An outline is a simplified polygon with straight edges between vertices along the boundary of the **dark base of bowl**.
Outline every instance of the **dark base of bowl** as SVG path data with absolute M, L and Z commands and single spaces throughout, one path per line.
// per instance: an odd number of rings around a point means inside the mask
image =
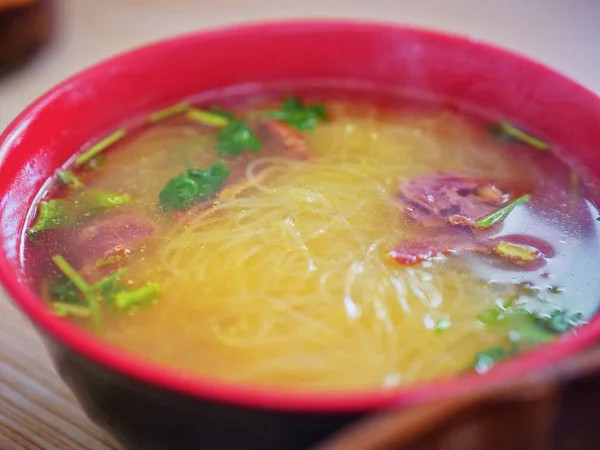
M 333 432 L 359 418 L 359 414 L 331 414 L 299 413 L 252 409 L 184 396 L 136 381 L 106 369 L 62 346 L 42 334 L 60 375 L 74 392 L 88 416 L 122 443 L 126 450 L 306 450 Z

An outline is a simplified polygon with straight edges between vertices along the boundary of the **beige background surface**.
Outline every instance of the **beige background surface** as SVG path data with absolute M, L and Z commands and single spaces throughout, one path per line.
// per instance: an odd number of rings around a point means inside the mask
M 22 70 L 0 81 L 0 129 L 4 128 L 26 105 L 53 85 L 73 73 L 119 51 L 167 36 L 227 23 L 288 17 L 343 17 L 401 22 L 452 31 L 499 44 L 526 54 L 556 68 L 594 90 L 600 92 L 600 0 L 280 0 L 136 0 L 55 0 L 58 11 L 59 28 L 54 41 L 30 64 Z M 107 437 L 88 422 L 67 390 L 55 374 L 35 333 L 4 296 L 0 293 L 0 450 L 40 449 L 45 450 L 91 449 L 104 450 L 114 448 Z

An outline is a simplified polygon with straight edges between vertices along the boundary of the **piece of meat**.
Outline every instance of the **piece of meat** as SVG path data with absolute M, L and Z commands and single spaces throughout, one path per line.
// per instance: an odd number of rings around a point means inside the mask
M 554 256 L 554 249 L 548 242 L 531 236 L 515 234 L 492 238 L 488 238 L 483 235 L 475 235 L 471 230 L 446 228 L 437 234 L 431 234 L 406 238 L 388 253 L 394 260 L 403 265 L 409 266 L 443 256 L 458 253 L 476 253 L 482 255 L 494 255 L 505 263 L 518 266 L 523 270 L 536 270 L 546 265 L 546 259 Z M 522 261 L 496 251 L 496 246 L 502 241 L 527 247 L 536 252 L 536 258 L 532 261 Z
M 431 227 L 447 224 L 464 227 L 475 227 L 476 222 L 495 211 L 507 202 L 509 196 L 490 182 L 466 177 L 447 174 L 430 174 L 413 179 L 404 185 L 400 190 L 398 201 L 405 213 L 412 219 L 420 224 Z
M 150 221 L 131 212 L 114 213 L 104 214 L 93 219 L 84 225 L 75 236 L 71 245 L 77 253 L 74 258 L 79 268 L 85 276 L 93 278 L 106 271 L 114 271 L 114 268 L 121 265 L 122 259 L 133 253 L 140 244 L 154 233 L 155 225 Z M 97 267 L 97 261 L 108 260 L 113 257 L 115 264 L 108 263 L 102 267 Z
M 270 153 L 274 155 L 288 158 L 304 160 L 310 158 L 310 152 L 300 132 L 283 122 L 274 119 L 266 118 L 261 118 L 256 120 L 254 126 L 257 136 L 264 144 L 266 152 Z
M 472 233 L 467 230 L 454 230 L 450 229 L 435 235 L 431 234 L 406 238 L 388 253 L 394 260 L 403 265 L 412 265 L 435 258 L 453 253 L 466 252 L 473 252 L 488 253 L 490 250 L 486 243 L 476 238 Z

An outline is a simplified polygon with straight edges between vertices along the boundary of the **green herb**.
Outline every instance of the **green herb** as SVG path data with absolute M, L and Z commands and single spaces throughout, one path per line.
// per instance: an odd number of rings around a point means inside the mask
M 163 109 L 155 112 L 151 114 L 147 117 L 147 121 L 151 123 L 155 123 L 160 121 L 174 116 L 181 113 L 189 108 L 189 102 L 183 102 Z
M 90 311 L 93 325 L 95 331 L 99 332 L 101 328 L 101 314 L 97 297 L 94 291 L 75 269 L 60 255 L 57 255 L 51 258 L 57 266 L 63 273 L 75 286 L 83 295 Z
M 52 304 L 53 311 L 56 315 L 62 317 L 66 317 L 68 316 L 80 318 L 88 318 L 92 316 L 92 311 L 87 307 L 82 305 L 78 305 L 67 303 L 56 302 Z
M 507 122 L 502 122 L 498 124 L 490 126 L 490 132 L 495 136 L 499 138 L 519 141 L 539 150 L 548 151 L 550 148 L 548 144 L 526 133 Z
M 73 304 L 82 304 L 85 300 L 81 297 L 80 292 L 77 288 L 72 281 L 65 277 L 60 280 L 50 288 L 50 292 L 55 299 L 59 302 Z
M 231 120 L 231 119 L 219 113 L 215 113 L 214 111 L 208 111 L 193 108 L 186 112 L 186 117 L 190 120 L 201 123 L 205 125 L 216 127 L 223 127 L 227 125 Z
M 68 218 L 67 212 L 68 202 L 62 199 L 55 199 L 47 201 L 42 201 L 38 207 L 38 216 L 33 226 L 27 231 L 30 236 L 44 230 L 53 229 L 57 228 L 63 225 L 67 222 Z
M 235 116 L 231 113 L 222 109 L 215 107 L 211 107 L 207 110 L 215 115 L 223 117 L 224 118 L 229 120 L 227 121 L 233 121 Z
M 117 310 L 126 310 L 134 307 L 138 307 L 153 302 L 160 294 L 161 291 L 159 283 L 152 283 L 140 288 L 132 291 L 123 291 L 116 294 L 114 298 L 114 305 Z
M 239 156 L 245 150 L 256 152 L 262 148 L 262 142 L 256 138 L 248 126 L 241 121 L 233 120 L 223 127 L 217 135 L 217 144 L 215 147 L 220 157 Z
M 530 195 L 526 194 L 512 201 L 496 211 L 475 223 L 478 228 L 488 228 L 500 222 L 506 218 L 517 206 L 522 205 L 526 203 L 531 199 Z
M 184 210 L 195 204 L 212 196 L 223 184 L 229 175 L 230 171 L 228 167 L 220 162 L 203 169 L 190 169 L 175 177 L 170 180 L 161 191 L 159 195 L 159 206 L 163 211 L 180 210 Z
M 114 305 L 114 298 L 117 293 L 127 290 L 126 286 L 120 282 L 120 278 L 128 271 L 124 268 L 106 277 L 94 284 L 91 288 L 95 291 L 100 293 L 105 302 L 109 305 Z
M 518 353 L 519 349 L 515 345 L 512 348 L 508 349 L 501 347 L 494 347 L 478 353 L 477 354 L 472 365 L 478 373 L 482 374 L 489 371 L 494 365 L 503 360 Z
M 271 117 L 285 122 L 292 127 L 300 131 L 307 130 L 313 131 L 319 121 L 327 121 L 327 114 L 323 104 L 304 105 L 300 100 L 292 97 L 288 97 L 283 102 L 280 110 L 274 111 L 268 111 L 263 114 L 266 116 Z
M 121 277 L 127 273 L 127 268 L 123 268 L 112 274 L 95 283 L 95 284 L 90 287 L 95 290 L 103 289 L 104 287 L 109 285 L 121 278 Z
M 111 192 L 99 189 L 86 189 L 73 197 L 73 202 L 78 208 L 83 209 L 83 214 L 90 212 L 107 210 L 123 204 L 131 202 L 131 197 L 127 194 L 121 195 Z
M 500 331 L 507 334 L 512 342 L 531 342 L 540 343 L 550 341 L 560 334 L 584 323 L 583 316 L 579 313 L 571 315 L 561 310 L 557 310 L 548 316 L 532 313 L 521 307 L 515 305 L 507 308 L 497 307 L 485 309 L 477 316 L 477 320 L 483 325 L 492 330 Z
M 556 310 L 548 316 L 536 316 L 536 322 L 543 328 L 551 332 L 560 334 L 564 333 L 585 323 L 585 320 L 583 314 L 579 313 L 570 314 L 561 310 Z
M 502 257 L 514 260 L 525 262 L 532 262 L 538 260 L 539 253 L 534 249 L 530 247 L 505 241 L 500 241 L 493 250 Z
M 84 164 L 89 161 L 110 146 L 119 140 L 123 138 L 126 134 L 126 129 L 120 129 L 115 132 L 94 145 L 87 150 L 76 158 L 75 163 L 76 166 L 80 166 Z
M 451 324 L 451 323 L 450 319 L 446 318 L 444 318 L 436 323 L 434 328 L 434 332 L 437 333 L 441 333 L 446 331 L 450 328 Z
M 59 170 L 56 174 L 57 177 L 60 182 L 71 189 L 78 189 L 84 187 L 84 185 L 80 178 L 72 172 L 68 171 Z

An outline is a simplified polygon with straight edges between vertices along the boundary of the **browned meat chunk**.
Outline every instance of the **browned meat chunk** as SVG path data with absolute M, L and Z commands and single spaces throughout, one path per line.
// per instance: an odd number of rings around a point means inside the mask
M 399 203 L 407 215 L 420 224 L 428 226 L 440 226 L 445 223 L 457 226 L 474 227 L 476 222 L 495 211 L 507 201 L 509 196 L 490 182 L 446 174 L 434 174 L 419 177 L 408 182 L 401 190 L 399 197 Z
M 110 258 L 115 258 L 116 263 L 119 258 L 130 254 L 146 239 L 154 233 L 155 227 L 152 222 L 131 212 L 106 214 L 93 219 L 82 227 L 74 239 L 73 248 L 82 250 L 82 254 L 75 256 L 79 266 L 85 269 L 85 272 L 91 272 L 90 267 L 96 267 L 97 261 L 106 260 L 110 266 Z
M 398 246 L 390 250 L 389 254 L 394 260 L 403 265 L 412 265 L 438 257 L 452 253 L 467 252 L 487 252 L 488 248 L 486 244 L 478 239 L 471 233 L 467 231 L 466 232 L 448 230 L 439 234 L 407 238 L 400 242 Z
M 263 118 L 256 121 L 256 132 L 258 137 L 264 144 L 267 151 L 279 156 L 295 159 L 308 159 L 311 154 L 301 134 L 296 130 L 285 123 L 274 119 Z

